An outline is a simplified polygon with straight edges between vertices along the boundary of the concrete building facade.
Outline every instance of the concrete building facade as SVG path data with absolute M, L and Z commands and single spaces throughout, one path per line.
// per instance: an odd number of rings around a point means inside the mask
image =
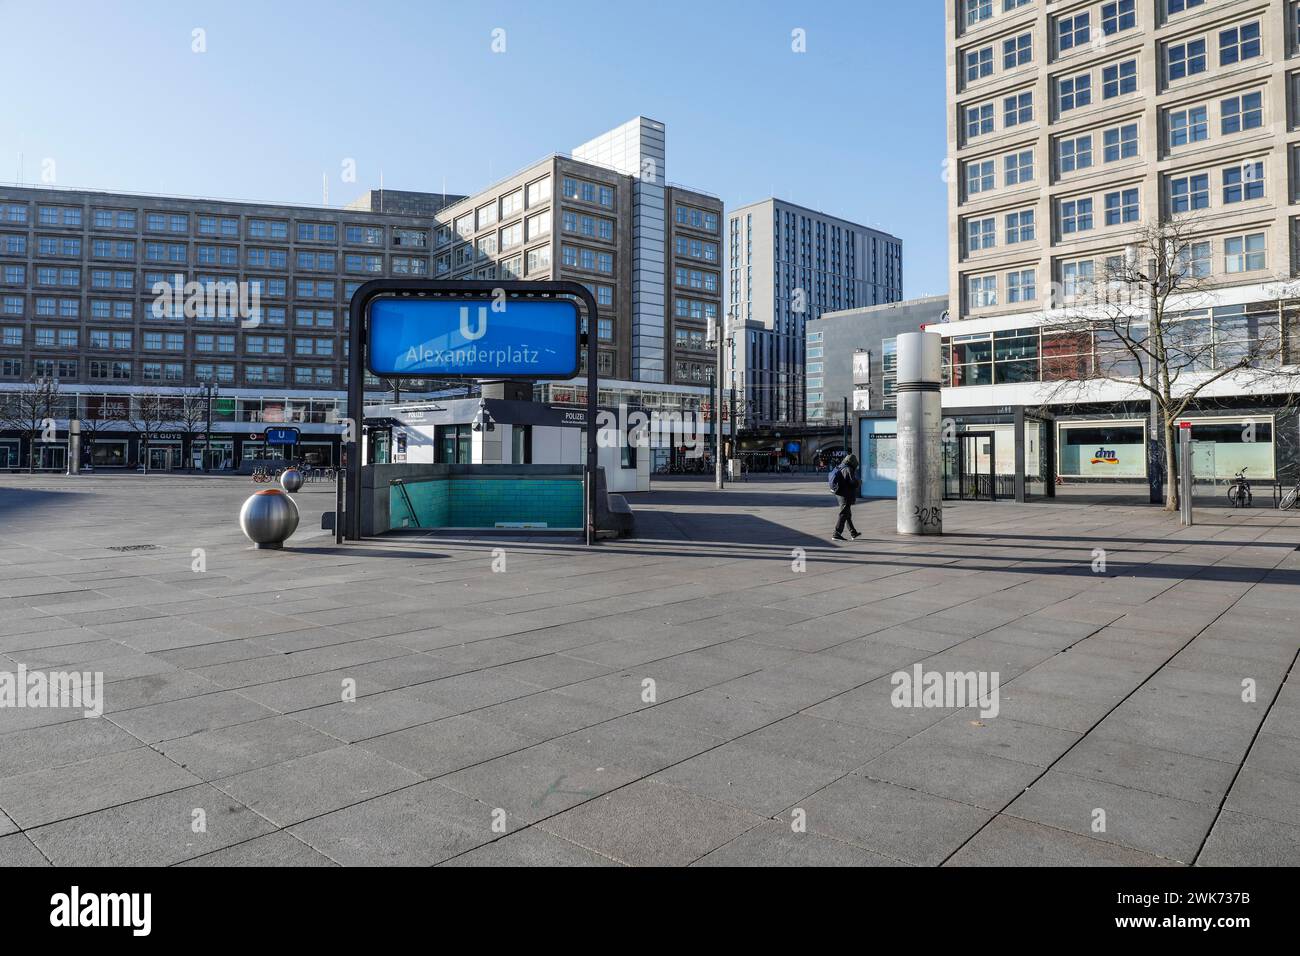
M 784 423 L 802 423 L 805 415 L 804 371 L 806 323 L 827 312 L 898 301 L 902 296 L 902 243 L 895 236 L 775 198 L 769 198 L 731 211 L 728 215 L 728 322 L 736 341 L 731 372 L 739 400 L 738 423 L 743 427 L 762 427 Z
M 1291 374 L 1300 355 L 1295 288 L 1300 194 L 1296 170 L 1300 147 L 1300 10 L 1290 0 L 947 0 L 948 164 L 952 321 L 939 330 L 946 336 L 944 409 L 1044 407 L 1056 412 L 1055 467 L 1063 478 L 1144 480 L 1161 456 L 1147 454 L 1161 431 L 1147 426 L 1147 393 L 1139 384 L 1099 371 L 1113 350 L 1100 333 L 1062 336 L 1061 324 L 1110 306 L 1120 274 L 1153 230 L 1181 232 L 1180 248 L 1171 251 L 1176 273 L 1195 281 L 1199 294 L 1172 296 L 1168 311 L 1184 339 L 1203 347 L 1203 366 L 1188 370 L 1179 387 L 1203 387 L 1188 413 L 1194 440 L 1206 442 L 1197 477 L 1223 479 L 1245 464 L 1256 479 L 1277 480 L 1300 472 Z M 1239 355 L 1267 341 L 1283 343 L 1271 360 L 1285 376 L 1224 374 Z M 1147 304 L 1128 305 L 1141 329 Z

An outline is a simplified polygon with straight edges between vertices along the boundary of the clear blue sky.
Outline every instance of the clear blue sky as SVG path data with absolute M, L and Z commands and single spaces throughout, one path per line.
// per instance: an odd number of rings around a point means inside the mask
M 668 179 L 719 194 L 729 207 L 773 195 L 882 228 L 904 239 L 905 295 L 943 293 L 947 288 L 943 7 L 941 0 L 841 0 L 813 3 L 713 0 L 489 2 L 301 2 L 290 0 L 79 2 L 0 0 L 0 181 L 15 181 L 22 152 L 27 183 L 39 182 L 43 159 L 53 159 L 57 185 L 247 199 L 319 202 L 326 171 L 331 205 L 342 205 L 383 177 L 388 188 L 470 192 L 555 150 L 566 150 L 640 113 L 663 121 L 668 131 Z M 806 53 L 791 52 L 791 30 L 806 30 Z M 357 183 L 341 182 L 341 163 L 356 160 Z M 194 28 L 206 30 L 206 53 L 191 52 Z M 492 30 L 505 30 L 505 53 L 492 53 Z

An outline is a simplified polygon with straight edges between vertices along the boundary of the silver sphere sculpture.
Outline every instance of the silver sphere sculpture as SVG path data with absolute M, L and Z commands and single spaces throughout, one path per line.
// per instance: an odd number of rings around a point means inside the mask
M 298 509 L 289 495 L 279 489 L 272 488 L 254 492 L 243 504 L 239 518 L 242 531 L 259 549 L 280 549 L 284 541 L 293 534 L 299 523 Z
M 301 488 L 304 479 L 302 473 L 297 469 L 292 467 L 287 469 L 280 475 L 280 483 L 284 490 L 291 493 L 297 492 Z

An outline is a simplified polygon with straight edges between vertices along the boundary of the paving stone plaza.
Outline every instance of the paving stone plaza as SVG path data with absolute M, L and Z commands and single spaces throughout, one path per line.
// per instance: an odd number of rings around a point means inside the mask
M 1300 628 L 1300 514 L 1204 507 L 1191 529 L 1146 504 L 1063 495 L 1054 502 L 948 504 L 943 538 L 898 538 L 893 501 L 864 502 L 855 513 L 860 540 L 829 542 L 836 509 L 820 478 L 754 481 L 718 492 L 705 482 L 662 482 L 636 500 L 638 537 L 586 548 L 568 539 L 398 537 L 337 546 L 318 520 L 333 504 L 332 485 L 309 485 L 296 495 L 303 521 L 284 552 L 250 550 L 236 522 L 247 479 L 124 475 L 0 478 L 0 671 L 102 673 L 102 717 L 65 707 L 0 707 L 0 863 L 7 865 L 829 865 L 872 866 L 1081 865 L 1158 866 L 1300 864 L 1300 680 L 1294 672 Z M 999 675 L 997 708 L 895 705 L 895 673 L 982 672 Z

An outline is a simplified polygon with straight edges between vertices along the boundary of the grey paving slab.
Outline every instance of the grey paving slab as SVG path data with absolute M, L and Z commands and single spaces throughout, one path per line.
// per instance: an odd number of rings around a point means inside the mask
M 77 479 L 119 523 L 89 523 L 77 508 L 48 509 L 33 491 L 67 487 L 64 477 L 0 475 L 0 493 L 32 505 L 11 511 L 0 551 L 0 671 L 21 662 L 94 668 L 105 676 L 107 720 L 95 723 L 52 709 L 0 709 L 0 820 L 57 833 L 79 820 L 111 819 L 201 784 L 238 788 L 276 824 L 310 826 L 327 817 L 361 821 L 334 834 L 381 858 L 401 821 L 402 794 L 431 777 L 466 800 L 507 811 L 508 831 L 449 858 L 455 864 L 628 862 L 659 857 L 726 863 L 940 862 L 961 846 L 955 862 L 1135 864 L 1183 859 L 1197 812 L 1213 812 L 1228 769 L 1243 767 L 1202 856 L 1233 851 L 1244 861 L 1282 858 L 1295 820 L 1295 741 L 1300 740 L 1300 687 L 1273 691 L 1295 659 L 1300 515 L 1213 509 L 1191 534 L 1158 511 L 1113 498 L 1095 508 L 1068 486 L 1054 502 L 950 503 L 943 540 L 910 541 L 893 535 L 893 502 L 863 502 L 859 516 L 866 538 L 840 548 L 823 541 L 831 503 L 808 507 L 809 477 L 762 478 L 718 494 L 704 482 L 668 481 L 636 499 L 641 536 L 590 551 L 556 538 L 508 542 L 510 574 L 485 574 L 499 539 L 381 540 L 337 553 L 328 535 L 303 534 L 282 554 L 250 551 L 229 518 L 249 489 L 245 479 L 94 475 Z M 1034 821 L 1007 814 L 979 828 L 1025 767 L 1039 773 L 1069 751 L 1049 775 L 1068 775 L 1084 798 L 1108 785 L 1148 842 L 1136 848 L 1126 833 L 1071 832 L 1048 817 L 1071 803 L 1053 798 Z M 890 674 L 920 661 L 929 669 L 1000 671 L 999 715 L 987 719 L 968 709 L 893 707 Z M 694 855 L 680 852 L 650 809 L 665 794 L 763 821 Z M 619 858 L 534 827 L 607 794 L 625 809 L 638 850 Z M 332 862 L 287 833 L 266 833 L 198 853 L 195 865 Z M 185 496 L 187 522 L 153 514 L 144 506 L 159 494 Z M 22 832 L 0 835 L 0 856 L 44 859 Z M 117 555 L 122 521 L 157 552 Z M 303 494 L 304 528 L 313 528 L 330 495 Z M 189 571 L 194 536 L 208 549 L 209 573 Z M 808 546 L 807 573 L 790 570 L 791 541 Z M 796 834 L 784 816 L 797 799 L 811 828 Z M 1108 549 L 1109 574 L 1089 574 L 1092 547 Z M 142 839 L 143 854 L 167 860 L 176 845 Z M 1241 678 L 1259 682 L 1257 702 L 1240 700 Z M 646 782 L 645 776 L 681 773 L 675 786 Z M 870 764 L 901 786 L 861 777 Z M 655 699 L 642 699 L 644 678 L 655 679 Z
M 554 739 L 553 743 L 575 751 L 601 763 L 617 764 L 644 775 L 648 775 L 722 745 L 726 741 L 720 737 L 675 723 L 656 706 L 626 715 Z
M 1300 866 L 1300 827 L 1226 809 L 1216 821 L 1196 862 L 1200 866 Z
M 275 828 L 266 820 L 211 786 L 201 785 L 103 810 L 26 831 L 33 842 L 55 865 L 112 866 L 166 866 L 271 832 Z
M 198 866 L 221 867 L 260 867 L 275 866 L 298 867 L 327 867 L 338 865 L 286 831 L 278 831 L 184 861 L 177 865 L 191 867 Z
M 426 782 L 360 802 L 291 827 L 289 832 L 330 859 L 344 865 L 385 866 L 427 866 L 441 862 L 494 839 L 492 808 L 431 780 Z
M 1215 808 L 1053 770 L 1048 772 L 1005 811 L 1009 815 L 1187 863 L 1192 862 L 1215 816 Z M 1096 810 L 1104 811 L 1104 831 L 1093 830 L 1095 823 L 1101 820 Z
M 905 864 L 854 845 L 838 841 L 814 832 L 795 832 L 792 820 L 774 820 L 753 828 L 694 862 L 693 866 L 769 867 L 778 866 L 807 867 L 813 866 L 852 867 L 897 867 Z
M 925 729 L 913 739 L 919 743 L 936 743 L 978 754 L 987 754 L 1045 768 L 1067 751 L 1081 737 L 1078 733 L 1011 719 L 1000 714 L 995 718 L 981 718 L 977 712 L 962 709 Z
M 146 743 L 155 743 L 213 729 L 257 720 L 274 715 L 275 711 L 235 692 L 217 692 L 113 713 L 108 719 Z
M 75 762 L 139 747 L 141 741 L 109 720 L 99 718 L 83 718 L 64 723 L 5 734 L 0 739 L 0 778 L 58 767 Z
M 863 776 L 990 810 L 1000 810 L 1017 797 L 1042 772 L 1042 768 L 996 756 L 925 741 L 918 737 L 908 741 L 868 762 L 855 772 Z
M 236 800 L 280 826 L 285 827 L 420 782 L 422 777 L 357 747 L 341 746 L 333 749 L 307 755 L 219 780 L 216 785 Z
M 668 866 L 689 864 L 744 832 L 762 823 L 761 817 L 651 780 L 645 780 L 617 790 L 545 821 L 540 828 L 619 861 L 632 865 Z
M 25 834 L 18 833 L 0 837 L 0 868 L 50 866 L 50 862 L 40 853 Z
M 971 837 L 994 814 L 979 808 L 855 775 L 841 778 L 803 802 L 808 830 L 863 847 L 890 858 L 915 865 L 938 865 Z
M 438 777 L 531 746 L 534 741 L 494 723 L 477 719 L 470 715 L 458 715 L 430 723 L 369 738 L 360 742 L 359 746 L 394 763 L 427 777 Z
M 1144 744 L 1089 736 L 1081 741 L 1055 765 L 1055 769 L 1096 780 L 1217 807 L 1225 794 L 1238 767 L 1234 764 L 1160 749 Z
M 203 731 L 156 744 L 156 749 L 190 772 L 208 781 L 282 763 L 297 757 L 338 747 L 339 740 L 311 728 L 289 717 L 274 716 L 240 724 Z
M 135 749 L 104 755 L 46 770 L 39 770 L 0 779 L 0 808 L 24 829 L 130 802 L 199 783 L 198 778 L 155 751 L 142 746 Z
M 1014 866 L 1052 867 L 1161 867 L 1178 866 L 1176 862 L 1083 835 L 1000 814 L 954 854 L 944 865 L 958 867 L 991 867 Z
M 440 866 L 473 867 L 566 866 L 619 866 L 618 862 L 536 827 L 528 827 L 476 848 L 444 862 Z
M 614 764 L 606 764 L 583 754 L 549 743 L 543 743 L 487 761 L 439 778 L 439 782 L 492 808 L 504 810 L 507 829 L 534 823 L 636 780 L 640 774 Z

